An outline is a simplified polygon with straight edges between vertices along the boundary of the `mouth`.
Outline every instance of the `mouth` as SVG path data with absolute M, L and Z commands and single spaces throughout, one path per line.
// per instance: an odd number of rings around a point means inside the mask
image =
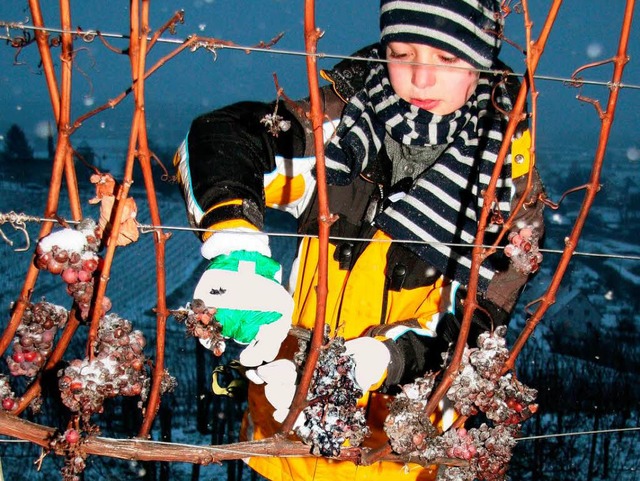
M 439 105 L 440 101 L 435 99 L 423 99 L 411 98 L 410 103 L 422 109 L 429 111 L 435 109 Z

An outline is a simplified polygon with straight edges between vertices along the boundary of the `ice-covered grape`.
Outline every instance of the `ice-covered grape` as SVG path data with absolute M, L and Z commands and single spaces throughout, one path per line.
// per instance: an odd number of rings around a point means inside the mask
M 390 440 L 390 444 L 396 453 L 408 455 L 418 453 L 427 448 L 432 439 L 439 433 L 425 414 L 425 410 L 429 397 L 434 386 L 434 376 L 426 376 L 418 379 L 413 383 L 403 386 L 401 391 L 394 399 L 389 408 L 389 413 L 384 424 L 384 428 Z
M 40 239 L 36 248 L 36 264 L 39 268 L 60 276 L 67 285 L 67 293 L 73 297 L 80 310 L 81 319 L 87 319 L 91 306 L 96 273 L 100 264 L 100 258 L 97 253 L 100 247 L 96 233 L 96 223 L 90 219 L 85 219 L 75 228 L 65 228 L 54 232 Z M 112 305 L 106 297 L 101 306 L 102 314 L 108 312 Z
M 58 330 L 66 324 L 68 317 L 68 312 L 62 307 L 44 301 L 33 304 L 27 304 L 12 343 L 13 353 L 7 357 L 7 362 L 11 375 L 20 376 L 34 377 L 44 365 L 51 354 L 55 336 Z
M 213 352 L 215 356 L 220 356 L 225 352 L 226 346 L 224 338 L 221 333 L 222 327 L 220 323 L 215 320 L 216 309 L 207 307 L 203 301 L 199 299 L 195 299 L 183 308 L 171 312 L 178 322 L 184 323 L 188 334 L 197 338 L 205 347 Z
M 355 379 L 355 364 L 352 358 L 345 353 L 344 338 L 337 337 L 329 341 L 324 347 L 320 354 L 307 397 L 310 405 L 303 410 L 304 422 L 294 430 L 304 443 L 310 445 L 312 454 L 327 456 L 338 456 L 342 445 L 348 441 L 350 446 L 359 446 L 369 433 L 364 410 L 356 405 L 358 400 L 363 394 Z
M 516 231 L 512 231 L 508 236 L 509 243 L 504 247 L 504 254 L 510 258 L 512 264 L 516 270 L 525 274 L 535 273 L 538 269 L 543 257 L 539 249 L 539 240 L 535 234 L 532 226 L 525 226 Z
M 0 399 L 3 410 L 9 412 L 14 410 L 17 406 L 17 402 L 14 394 L 9 383 L 9 379 L 5 376 L 0 374 Z
M 131 396 L 145 396 L 148 392 L 149 385 L 146 359 L 143 352 L 146 341 L 141 331 L 133 329 L 131 322 L 114 314 L 108 314 L 102 318 L 98 332 L 93 359 L 76 359 L 58 373 L 58 383 L 63 403 L 72 411 L 79 413 L 87 422 L 91 414 L 102 412 L 104 400 L 118 395 Z M 176 383 L 166 372 L 163 381 L 163 389 L 171 389 Z

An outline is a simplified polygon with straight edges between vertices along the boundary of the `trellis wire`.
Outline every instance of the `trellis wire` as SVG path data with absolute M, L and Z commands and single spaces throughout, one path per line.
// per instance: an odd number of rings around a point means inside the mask
M 23 214 L 16 214 L 15 212 L 5 213 L 0 213 L 0 226 L 6 223 L 22 225 L 27 222 L 35 222 L 40 223 L 47 222 L 74 225 L 80 222 L 70 220 L 40 217 Z M 473 244 L 463 243 L 444 243 L 432 241 L 392 239 L 366 239 L 353 237 L 331 236 L 329 238 L 336 241 L 397 243 L 427 245 L 443 245 L 451 247 L 473 247 Z M 158 230 L 193 232 L 217 232 L 213 229 L 197 228 L 184 226 L 137 224 L 141 234 L 147 234 Z M 640 255 L 608 253 L 600 253 L 581 251 L 576 251 L 573 256 L 613 259 L 640 261 Z M 303 234 L 283 232 L 264 232 L 269 236 L 273 237 L 294 238 L 312 238 L 317 236 Z M 543 253 L 554 254 L 562 254 L 562 249 L 552 249 L 540 248 L 539 251 Z M 242 231 L 237 233 L 241 235 L 262 235 L 262 232 L 246 232 Z M 483 245 L 480 247 L 488 248 L 493 246 L 487 245 Z
M 588 435 L 611 434 L 630 432 L 640 431 L 640 426 L 635 427 L 618 428 L 599 430 L 580 431 L 563 433 L 552 434 L 533 436 L 527 436 L 515 439 L 519 442 L 522 441 L 538 440 L 551 438 L 566 437 L 572 437 Z
M 225 49 L 247 52 L 256 52 L 304 57 L 314 57 L 321 59 L 354 60 L 388 63 L 387 59 L 372 59 L 355 56 L 320 52 L 310 53 L 303 51 L 287 49 L 268 48 L 251 46 L 231 45 L 213 42 L 204 47 L 214 52 Z M 87 43 L 93 42 L 97 36 L 116 39 L 129 40 L 130 36 L 126 34 L 103 32 L 97 29 L 83 30 L 68 30 L 51 27 L 38 27 L 18 22 L 8 22 L 0 20 L 0 28 L 5 28 L 7 32 L 6 36 L 0 35 L 0 40 L 12 40 L 10 29 L 22 30 L 41 31 L 49 33 L 75 35 Z M 595 86 L 613 87 L 610 81 L 604 81 L 570 78 L 558 76 L 535 74 L 534 79 L 572 84 Z M 175 39 L 160 37 L 155 41 L 161 43 L 179 45 L 183 44 L 190 38 Z M 640 84 L 631 84 L 621 83 L 616 87 L 636 90 L 640 90 Z M 509 72 L 508 75 L 523 78 L 525 73 Z M 490 70 L 479 70 L 483 72 L 493 72 Z M 402 62 L 410 64 L 418 64 L 414 62 Z

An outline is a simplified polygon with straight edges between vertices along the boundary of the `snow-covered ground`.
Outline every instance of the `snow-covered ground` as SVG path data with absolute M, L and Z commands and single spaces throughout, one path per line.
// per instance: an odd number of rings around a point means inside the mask
M 574 258 L 551 309 L 536 332 L 535 339 L 543 351 L 551 350 L 550 335 L 563 310 L 580 291 L 601 315 L 600 322 L 594 328 L 604 331 L 616 325 L 621 315 L 631 315 L 636 327 L 640 323 L 632 307 L 638 305 L 633 294 L 640 283 L 639 261 L 579 255 Z M 147 355 L 153 357 L 155 322 L 153 311 L 156 302 L 154 234 L 143 234 L 137 243 L 117 250 L 107 294 L 113 300 L 113 311 L 128 319 L 149 338 Z M 183 326 L 169 318 L 166 366 L 178 381 L 178 386 L 169 403 L 173 408 L 172 441 L 193 444 L 211 444 L 211 434 L 202 434 L 195 428 L 198 398 L 208 387 L 210 366 L 205 367 L 204 377 L 198 378 L 195 343 L 185 335 Z M 190 301 L 191 292 L 205 264 L 199 253 L 199 242 L 193 233 L 183 230 L 166 229 L 172 234 L 166 245 L 166 279 L 169 308 L 177 308 Z M 638 231 L 640 220 L 632 215 L 623 230 L 620 226 L 619 209 L 597 203 L 591 216 L 598 223 L 587 224 L 579 245 L 579 252 L 640 256 L 640 246 L 634 233 Z M 9 316 L 8 307 L 19 294 L 39 229 L 38 224 L 28 224 L 32 248 L 27 252 L 16 252 L 8 245 L 0 242 L 0 305 L 4 311 L 2 325 Z M 41 176 L 27 183 L 0 178 L 0 212 L 14 211 L 36 216 L 42 215 L 46 192 L 46 176 Z M 521 328 L 526 317 L 524 305 L 540 296 L 548 284 L 559 258 L 557 254 L 547 253 L 542 270 L 526 289 L 515 315 L 514 329 Z M 557 211 L 548 210 L 549 235 L 546 247 L 560 250 L 571 226 L 565 220 L 574 218 L 579 203 L 569 202 Z M 187 227 L 184 206 L 176 188 L 174 193 L 159 195 L 159 207 L 163 225 L 171 227 Z M 60 279 L 48 273 L 41 273 L 32 300 L 43 298 L 66 307 L 71 304 Z M 556 154 L 550 183 L 550 197 L 557 199 L 561 193 L 557 180 L 571 178 L 571 159 L 590 160 L 571 149 Z M 142 473 L 140 465 L 110 460 L 92 460 L 88 479 L 100 479 L 101 474 L 115 469 L 125 479 L 138 479 Z M 30 461 L 38 457 L 39 451 L 30 445 L 4 446 L 2 461 L 6 480 L 18 470 L 11 460 L 15 456 L 27 456 Z M 640 185 L 637 164 L 626 161 L 624 148 L 612 153 L 617 179 L 630 179 Z M 272 237 L 272 248 L 279 259 L 290 259 L 295 239 Z M 138 220 L 143 224 L 150 223 L 145 193 L 135 184 L 131 192 L 139 208 Z M 225 479 L 227 466 L 201 467 L 201 479 Z M 191 465 L 175 464 L 170 467 L 174 479 L 188 479 L 193 469 Z M 277 232 L 291 229 L 290 223 L 278 215 L 273 215 L 268 229 Z M 19 247 L 25 244 L 21 234 L 5 223 L 0 228 Z M 633 480 L 637 466 L 620 466 L 618 479 Z M 609 445 L 610 453 L 621 452 L 630 438 L 623 437 Z M 544 429 L 552 432 L 557 426 L 545 419 L 556 419 L 551 413 L 540 422 Z M 97 208 L 84 202 L 83 207 L 87 216 L 97 217 Z M 25 479 L 46 479 L 45 475 L 34 470 Z M 572 421 L 576 430 L 587 425 L 578 416 Z M 62 196 L 59 214 L 64 217 L 69 215 Z M 538 379 L 536 388 L 545 390 L 545 379 Z M 153 438 L 161 439 L 160 427 L 156 425 Z M 57 469 L 55 461 L 48 461 L 49 471 Z M 527 479 L 526 467 L 520 467 L 523 479 Z M 540 171 L 545 179 L 545 165 L 541 160 Z M 82 192 L 85 201 L 94 192 Z M 610 425 L 600 427 L 614 427 L 616 420 L 610 417 Z M 576 326 L 583 320 L 575 319 Z M 578 331 L 569 325 L 567 329 Z

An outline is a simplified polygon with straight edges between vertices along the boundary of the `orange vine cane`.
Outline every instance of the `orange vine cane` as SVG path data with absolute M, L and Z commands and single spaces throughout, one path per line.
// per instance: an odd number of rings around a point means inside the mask
M 513 346 L 503 369 L 504 372 L 514 369 L 516 358 L 550 306 L 555 302 L 555 296 L 577 246 L 585 222 L 596 195 L 600 188 L 600 179 L 605 153 L 613 122 L 620 89 L 620 85 L 625 66 L 629 60 L 628 53 L 628 48 L 631 26 L 634 12 L 635 0 L 627 0 L 619 40 L 617 51 L 614 61 L 611 86 L 606 111 L 596 108 L 601 124 L 601 129 L 590 178 L 580 210 L 571 233 L 565 242 L 564 250 L 550 284 L 542 298 L 538 300 L 540 304 L 531 317 Z
M 490 212 L 491 203 L 486 201 L 495 197 L 495 190 L 499 174 L 509 149 L 509 140 L 514 134 L 525 104 L 527 89 L 527 83 L 523 83 L 519 93 L 504 136 L 507 141 L 503 143 L 488 187 L 484 196 L 485 200 L 479 222 L 473 250 L 473 259 L 467 296 L 465 300 L 465 309 L 460 333 L 451 362 L 445 371 L 442 381 L 435 390 L 426 407 L 426 415 L 433 413 L 437 407 L 439 402 L 443 399 L 458 371 L 470 329 L 473 313 L 478 307 L 476 298 L 480 265 L 484 259 L 483 245 L 484 235 Z M 527 71 L 529 76 L 533 76 L 535 72 L 563 0 L 554 0 L 538 40 L 534 42 L 528 41 L 529 47 L 527 51 Z M 530 39 L 532 23 L 529 19 L 528 1 L 523 0 L 522 4 L 525 15 L 527 35 Z
M 138 69 L 134 74 L 133 82 L 136 107 L 136 113 L 140 112 L 140 119 L 141 125 L 138 131 L 138 158 L 143 174 L 152 222 L 155 228 L 156 274 L 157 307 L 156 314 L 156 344 L 155 361 L 152 373 L 152 383 L 142 425 L 138 435 L 142 438 L 146 438 L 149 434 L 160 404 L 160 392 L 165 370 L 164 366 L 166 333 L 166 320 L 168 314 L 166 300 L 165 243 L 167 238 L 160 229 L 161 221 L 151 168 L 148 138 L 144 110 L 144 83 L 145 65 L 142 57 L 147 55 L 148 51 L 147 46 L 151 47 L 144 40 L 149 32 L 149 0 L 143 0 L 141 25 L 143 33 L 140 37 L 140 57 L 137 63 Z
M 56 147 L 44 217 L 53 218 L 58 208 L 63 174 L 67 171 L 67 182 L 75 182 L 75 176 L 73 164 L 71 160 L 72 151 L 69 141 L 67 127 L 70 119 L 72 46 L 69 40 L 63 37 L 62 50 L 62 71 L 61 78 L 62 88 L 59 92 L 54 73 L 48 44 L 46 40 L 46 34 L 39 32 L 35 34 L 39 39 L 37 44 L 43 59 L 43 65 L 45 69 L 45 77 L 58 126 L 58 141 Z M 27 271 L 22 289 L 16 302 L 9 322 L 0 340 L 0 355 L 4 354 L 12 340 L 19 326 L 40 272 L 32 261 Z M 71 210 L 75 220 L 79 220 L 81 216 L 80 202 L 77 193 L 77 185 L 69 186 Z M 41 9 L 38 0 L 30 0 L 30 6 L 34 20 L 43 24 Z M 61 1 L 61 18 L 62 26 L 70 25 L 70 14 L 67 2 Z M 44 237 L 50 233 L 53 227 L 52 222 L 44 222 L 41 227 L 38 238 Z
M 79 193 L 76 174 L 73 159 L 68 129 L 71 116 L 71 89 L 73 62 L 73 39 L 70 33 L 62 33 L 61 78 L 61 84 L 62 98 L 60 114 L 58 121 L 58 133 L 64 132 L 64 137 L 60 137 L 66 146 L 64 159 L 65 165 L 65 172 L 66 182 L 69 193 L 70 207 L 72 216 L 74 220 L 78 220 L 82 219 L 82 213 Z M 61 20 L 61 27 L 64 32 L 69 32 L 71 29 L 71 16 L 69 0 L 60 0 Z
M 300 382 L 297 387 L 290 411 L 283 423 L 280 433 L 287 433 L 291 430 L 296 419 L 301 410 L 306 406 L 306 399 L 323 342 L 326 307 L 326 302 L 328 287 L 327 281 L 328 269 L 328 241 L 330 225 L 336 220 L 329 212 L 324 151 L 324 142 L 322 124 L 324 118 L 318 80 L 316 51 L 317 53 L 317 41 L 322 35 L 315 25 L 315 2 L 311 0 L 305 0 L 304 24 L 307 73 L 309 87 L 312 129 L 314 133 L 314 143 L 316 159 L 316 169 L 319 209 L 319 218 L 318 222 L 319 232 L 318 278 L 316 315 L 310 348 Z

